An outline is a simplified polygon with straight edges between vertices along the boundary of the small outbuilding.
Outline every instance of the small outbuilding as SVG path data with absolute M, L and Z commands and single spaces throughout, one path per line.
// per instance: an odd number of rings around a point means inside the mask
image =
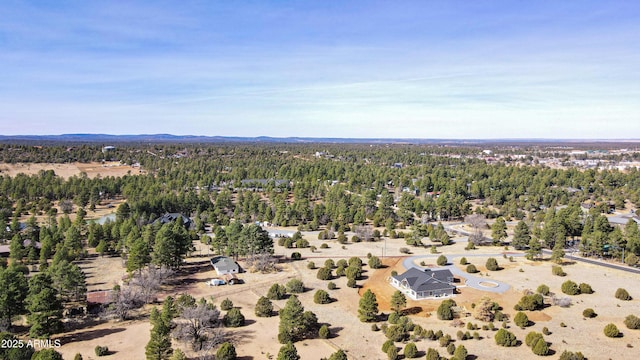
M 219 276 L 227 274 L 235 274 L 240 272 L 240 268 L 238 264 L 232 259 L 228 257 L 224 256 L 218 256 L 211 258 L 210 262 Z

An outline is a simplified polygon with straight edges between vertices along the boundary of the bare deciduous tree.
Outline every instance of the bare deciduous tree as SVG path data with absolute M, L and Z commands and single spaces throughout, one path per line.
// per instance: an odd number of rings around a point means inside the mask
M 277 271 L 277 259 L 271 254 L 267 252 L 263 252 L 261 253 L 253 254 L 248 256 L 247 260 L 247 264 L 250 272 L 257 272 L 266 273 L 273 272 Z
M 354 231 L 357 236 L 363 241 L 367 242 L 368 241 L 372 241 L 373 237 L 373 227 L 370 225 L 362 225 L 360 226 L 356 226 Z
M 145 303 L 144 302 L 138 289 L 130 286 L 124 286 L 113 293 L 113 303 L 108 307 L 108 312 L 114 315 L 121 320 L 127 320 L 130 311 L 141 306 Z
M 483 230 L 487 228 L 487 224 L 485 216 L 480 214 L 473 214 L 465 217 L 464 221 L 472 226 L 474 232 L 469 236 L 469 240 L 476 245 L 482 244 L 485 240 Z
M 149 303 L 155 300 L 155 294 L 159 291 L 161 286 L 174 272 L 173 270 L 165 266 L 157 267 L 154 265 L 149 265 L 148 267 L 134 274 L 129 283 L 130 287 L 135 287 L 140 295 L 142 300 L 145 303 Z
M 219 344 L 223 342 L 225 335 L 223 330 L 220 326 L 220 313 L 215 306 L 200 300 L 197 305 L 184 308 L 180 316 L 175 319 L 175 327 L 172 333 L 173 337 L 190 345 L 192 350 L 197 353 L 207 352 L 214 348 Z

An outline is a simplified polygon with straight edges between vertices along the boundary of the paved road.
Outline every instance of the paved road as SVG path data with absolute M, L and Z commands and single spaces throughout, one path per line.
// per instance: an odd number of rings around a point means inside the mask
M 613 264 L 602 261 L 586 258 L 580 256 L 576 256 L 566 253 L 564 258 L 596 265 L 627 272 L 638 274 L 640 274 L 640 269 L 631 267 L 625 265 Z M 552 250 L 542 250 L 543 253 L 547 255 L 552 255 Z
M 472 275 L 461 270 L 451 263 L 450 265 L 438 267 L 440 269 L 448 269 L 455 275 L 465 279 L 465 285 L 475 289 L 496 293 L 504 293 L 510 288 L 509 284 L 493 279 L 489 279 Z M 422 255 L 418 256 L 414 256 L 403 259 L 403 265 L 405 269 L 409 269 L 413 267 L 418 268 L 422 268 L 414 263 L 416 261 L 421 259 L 437 257 L 441 255 Z M 446 256 L 449 258 L 459 256 L 472 256 L 495 257 L 503 256 L 501 254 L 455 254 Z M 482 282 L 488 282 L 495 283 L 497 287 L 487 287 L 479 285 Z M 517 256 L 519 254 L 513 254 Z

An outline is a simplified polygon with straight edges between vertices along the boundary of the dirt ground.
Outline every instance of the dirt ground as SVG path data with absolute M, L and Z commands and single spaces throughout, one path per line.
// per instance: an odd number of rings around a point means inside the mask
M 333 335 L 329 340 L 313 339 L 295 343 L 302 359 L 318 359 L 328 356 L 339 348 L 345 350 L 351 359 L 386 359 L 380 349 L 386 338 L 381 331 L 373 332 L 370 323 L 359 322 L 357 315 L 360 293 L 370 288 L 376 293 L 381 312 L 389 314 L 389 299 L 394 290 L 386 281 L 392 270 L 403 271 L 401 257 L 386 257 L 383 261 L 385 268 L 371 271 L 365 263 L 364 279 L 359 281 L 360 289 L 347 288 L 345 277 L 332 280 L 339 288 L 327 291 L 336 301 L 322 306 L 313 302 L 313 295 L 317 289 L 327 289 L 328 282 L 316 279 L 317 271 L 306 268 L 309 260 L 321 267 L 327 258 L 340 259 L 359 254 L 366 262 L 366 252 L 381 252 L 381 243 L 363 243 L 342 245 L 329 241 L 330 247 L 313 253 L 308 249 L 301 249 L 305 260 L 281 264 L 281 271 L 270 274 L 240 273 L 243 284 L 230 286 L 208 287 L 204 282 L 217 276 L 207 261 L 211 255 L 208 249 L 200 244 L 174 282 L 159 295 L 160 300 L 169 295 L 176 296 L 184 292 L 197 297 L 212 298 L 217 305 L 227 297 L 240 309 L 248 321 L 245 327 L 227 330 L 241 359 L 274 359 L 281 345 L 277 341 L 278 317 L 260 318 L 255 316 L 253 309 L 259 297 L 266 294 L 272 283 L 284 284 L 293 277 L 301 278 L 308 290 L 298 296 L 306 310 L 314 311 L 320 322 L 329 325 Z M 484 296 L 489 296 L 504 308 L 503 312 L 512 317 L 515 313 L 513 307 L 521 297 L 525 289 L 535 290 L 540 284 L 546 284 L 559 296 L 561 283 L 569 279 L 578 283 L 587 282 L 595 290 L 595 294 L 571 296 L 572 304 L 569 308 L 550 306 L 541 311 L 526 313 L 535 324 L 523 330 L 509 323 L 509 329 L 522 341 L 530 330 L 540 332 L 546 326 L 553 334 L 545 336 L 556 356 L 564 350 L 580 351 L 590 359 L 636 359 L 636 348 L 640 342 L 640 331 L 627 330 L 623 323 L 624 317 L 630 314 L 640 315 L 640 278 L 636 275 L 579 263 L 564 266 L 567 277 L 552 276 L 549 261 L 530 261 L 516 256 L 512 262 L 503 258 L 497 258 L 504 270 L 487 272 L 484 265 L 489 255 L 505 249 L 493 247 L 470 251 L 466 257 L 480 269 L 479 275 L 509 283 L 513 287 L 504 294 L 493 294 L 461 286 L 454 300 L 470 313 L 474 303 Z M 144 348 L 149 338 L 149 321 L 144 315 L 138 320 L 123 323 L 111 321 L 61 335 L 62 346 L 59 350 L 67 359 L 79 352 L 87 359 L 95 358 L 93 348 L 97 345 L 105 345 L 115 352 L 108 359 L 144 359 Z M 524 345 L 507 349 L 495 345 L 493 330 L 478 330 L 482 340 L 455 340 L 456 345 L 462 344 L 478 359 L 538 358 Z M 88 276 L 89 289 L 108 289 L 123 276 L 124 270 L 121 258 L 92 257 L 81 264 Z M 408 301 L 408 307 L 420 311 L 410 315 L 413 321 L 426 329 L 441 330 L 455 339 L 457 331 L 467 329 L 454 326 L 452 322 L 438 320 L 434 313 L 440 300 Z M 459 264 L 463 244 L 438 249 L 448 255 L 450 263 Z M 605 337 L 602 331 L 605 325 L 612 322 L 624 333 L 623 337 L 612 339 Z M 423 357 L 427 348 L 433 347 L 446 357 L 446 351 L 435 342 L 420 339 L 416 344 Z M 625 287 L 635 298 L 631 301 L 618 301 L 613 295 L 618 287 Z M 593 308 L 599 316 L 593 319 L 584 319 L 581 312 L 588 307 Z M 394 251 L 402 244 L 388 240 L 387 251 Z M 311 233 L 304 235 L 319 248 L 320 241 Z M 414 255 L 429 254 L 429 249 L 413 249 Z M 290 253 L 292 249 L 285 249 L 276 245 L 276 254 Z M 482 326 L 481 322 L 470 316 L 461 319 Z M 283 307 L 286 300 L 273 301 L 276 309 Z M 184 349 L 183 344 L 173 344 Z
M 94 178 L 98 176 L 105 177 L 109 176 L 120 177 L 129 174 L 139 174 L 145 172 L 140 168 L 127 165 L 123 165 L 119 162 L 106 162 L 104 163 L 96 162 L 90 163 L 66 163 L 62 164 L 44 163 L 22 163 L 10 164 L 4 163 L 0 164 L 0 174 L 7 174 L 12 177 L 20 173 L 31 175 L 37 174 L 42 170 L 53 170 L 57 176 L 67 179 L 73 176 L 79 176 L 82 172 L 86 173 L 88 178 Z

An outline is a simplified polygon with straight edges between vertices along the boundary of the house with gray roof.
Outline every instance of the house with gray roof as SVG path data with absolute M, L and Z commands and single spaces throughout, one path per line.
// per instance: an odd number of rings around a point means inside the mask
M 154 223 L 159 223 L 163 225 L 168 223 L 172 223 L 178 219 L 179 218 L 181 218 L 183 224 L 186 229 L 190 229 L 192 224 L 192 222 L 190 218 L 180 213 L 167 213 L 162 216 L 154 221 Z
M 441 269 L 435 270 L 427 269 L 411 268 L 402 274 L 391 276 L 389 280 L 391 285 L 399 290 L 413 300 L 429 299 L 453 296 L 455 293 L 454 277 L 450 270 L 446 269 Z
M 211 258 L 210 262 L 216 271 L 217 275 L 232 274 L 239 273 L 240 269 L 239 265 L 232 259 L 228 257 L 224 256 L 218 256 Z

